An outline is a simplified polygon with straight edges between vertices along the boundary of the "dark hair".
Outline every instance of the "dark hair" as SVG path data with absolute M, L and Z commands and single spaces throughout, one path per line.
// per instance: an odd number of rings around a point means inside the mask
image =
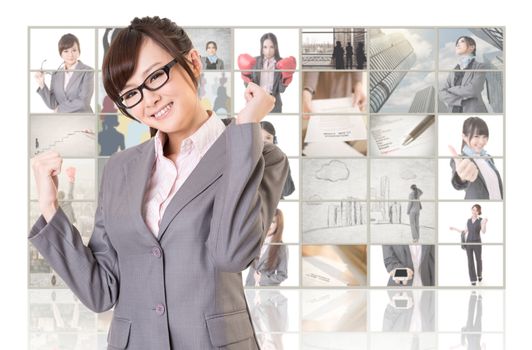
M 277 144 L 276 131 L 272 123 L 271 123 L 267 121 L 261 121 L 260 124 L 261 128 L 273 136 L 273 143 L 276 144 Z
M 64 50 L 68 49 L 74 46 L 74 44 L 78 44 L 77 45 L 79 52 L 81 52 L 80 46 L 78 38 L 75 35 L 68 33 L 61 37 L 58 43 L 58 49 L 60 56 Z
M 273 33 L 266 33 L 261 37 L 260 42 L 260 57 L 263 57 L 262 51 L 263 45 L 265 40 L 270 39 L 272 42 L 275 50 L 274 55 L 276 61 L 280 60 L 281 58 L 279 51 L 277 38 L 276 37 Z
M 206 47 L 204 48 L 208 49 L 208 46 L 211 44 L 213 44 L 214 47 L 217 51 L 217 46 L 216 42 L 212 41 L 208 41 L 206 44 Z
M 458 44 L 459 40 L 463 38 L 468 46 L 468 47 L 473 46 L 475 47 L 475 48 L 472 53 L 472 54 L 476 56 L 476 46 L 477 48 L 476 43 L 474 39 L 468 36 L 460 36 L 457 40 L 456 39 L 455 46 Z
M 467 137 L 470 142 L 474 135 L 484 135 L 489 138 L 489 130 L 487 125 L 485 121 L 478 117 L 469 117 L 464 121 L 463 126 L 462 133 Z M 462 139 L 462 150 L 465 145 L 465 141 Z
M 271 243 L 282 243 L 282 237 L 284 226 L 284 217 L 282 212 L 280 209 L 276 208 L 274 215 L 278 221 L 276 222 L 277 226 L 275 231 L 270 242 Z M 268 271 L 274 271 L 277 267 L 279 257 L 278 252 L 281 246 L 277 244 L 269 247 L 268 257 L 266 267 Z M 272 220 L 273 223 L 273 217 Z
M 418 189 L 416 185 L 417 184 L 412 184 L 410 187 L 411 189 L 414 193 L 414 199 L 419 199 L 419 194 Z
M 472 208 L 476 208 L 479 216 L 480 215 L 482 214 L 481 207 L 479 204 L 476 204 L 472 206 Z
M 134 18 L 129 26 L 121 30 L 112 41 L 108 51 L 103 60 L 102 70 L 103 84 L 108 96 L 116 103 L 119 99 L 119 94 L 132 75 L 136 68 L 141 46 L 146 39 L 151 39 L 158 45 L 176 59 L 178 65 L 182 67 L 190 78 L 195 88 L 197 89 L 198 81 L 189 65 L 189 61 L 185 56 L 193 47 L 190 39 L 183 29 L 167 18 L 153 17 Z M 119 107 L 119 110 L 126 116 L 137 121 L 127 110 Z M 150 133 L 153 137 L 158 130 L 150 127 Z

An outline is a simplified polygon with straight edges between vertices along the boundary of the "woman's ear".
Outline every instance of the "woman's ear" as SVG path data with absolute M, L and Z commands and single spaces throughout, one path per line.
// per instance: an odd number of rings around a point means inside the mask
M 191 49 L 187 55 L 188 60 L 191 62 L 192 67 L 191 67 L 196 77 L 196 78 L 200 76 L 202 70 L 202 66 L 201 57 L 197 49 L 193 48 L 194 49 Z

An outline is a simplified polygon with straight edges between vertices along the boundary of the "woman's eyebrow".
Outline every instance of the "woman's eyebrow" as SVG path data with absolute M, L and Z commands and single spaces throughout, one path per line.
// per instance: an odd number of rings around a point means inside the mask
M 145 71 L 142 72 L 142 75 L 145 80 L 146 76 L 155 66 L 162 65 L 162 63 L 157 61 L 158 62 L 156 62 L 148 67 Z M 135 87 L 136 85 L 129 83 L 130 84 L 126 84 L 122 90 L 122 91 L 126 90 L 131 87 Z

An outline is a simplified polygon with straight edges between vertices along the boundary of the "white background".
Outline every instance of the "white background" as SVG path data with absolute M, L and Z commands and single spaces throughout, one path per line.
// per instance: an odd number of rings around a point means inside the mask
M 440 290 L 438 293 L 438 319 L 437 319 L 439 331 L 444 332 L 460 332 L 462 327 L 465 326 L 468 318 L 469 302 L 472 291 Z M 477 301 L 480 294 L 482 301 L 482 332 L 499 332 L 504 331 L 504 320 L 501 316 L 504 310 L 504 291 L 500 290 L 485 290 L 477 294 Z
M 2 313 L 0 329 L 4 330 L 1 345 L 6 348 L 27 349 L 27 308 L 28 302 L 27 281 L 27 186 L 28 182 L 27 123 L 27 46 L 28 26 L 42 25 L 51 26 L 58 25 L 95 26 L 126 25 L 134 15 L 166 15 L 182 25 L 213 25 L 254 26 L 259 25 L 336 26 L 362 26 L 403 25 L 418 26 L 499 25 L 506 25 L 507 83 L 506 94 L 508 175 L 507 230 L 512 233 L 507 236 L 507 264 L 506 317 L 507 321 L 506 340 L 508 349 L 522 348 L 530 344 L 529 329 L 530 294 L 531 280 L 523 277 L 527 272 L 527 265 L 522 263 L 523 257 L 529 254 L 532 237 L 522 230 L 522 223 L 529 215 L 530 190 L 523 189 L 523 184 L 529 183 L 529 173 L 523 170 L 521 161 L 529 151 L 526 145 L 532 129 L 530 113 L 529 79 L 523 79 L 530 56 L 529 33 L 529 12 L 523 6 L 490 0 L 448 1 L 431 4 L 421 0 L 410 1 L 407 7 L 404 2 L 391 1 L 357 2 L 338 0 L 333 7 L 322 1 L 310 0 L 304 3 L 280 1 L 260 9 L 260 16 L 254 15 L 249 2 L 240 0 L 233 1 L 231 7 L 212 0 L 208 7 L 205 2 L 183 2 L 171 5 L 152 2 L 137 3 L 129 7 L 107 1 L 95 1 L 80 8 L 69 1 L 50 1 L 43 6 L 42 2 L 19 1 L 10 3 L 0 24 L 3 34 L 3 54 L 1 58 L 4 82 L 0 87 L 5 120 L 5 132 L 2 138 L 2 195 L 3 251 L 1 255 L 3 270 L 2 298 L 0 306 Z M 331 340 L 339 339 L 332 335 Z

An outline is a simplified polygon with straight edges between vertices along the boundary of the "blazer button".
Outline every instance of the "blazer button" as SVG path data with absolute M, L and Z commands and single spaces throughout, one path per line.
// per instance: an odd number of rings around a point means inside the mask
M 161 256 L 161 252 L 160 248 L 156 247 L 153 247 L 152 249 L 152 253 L 155 257 L 160 258 Z
M 163 304 L 157 304 L 155 310 L 158 315 L 163 315 L 165 311 L 165 308 Z

